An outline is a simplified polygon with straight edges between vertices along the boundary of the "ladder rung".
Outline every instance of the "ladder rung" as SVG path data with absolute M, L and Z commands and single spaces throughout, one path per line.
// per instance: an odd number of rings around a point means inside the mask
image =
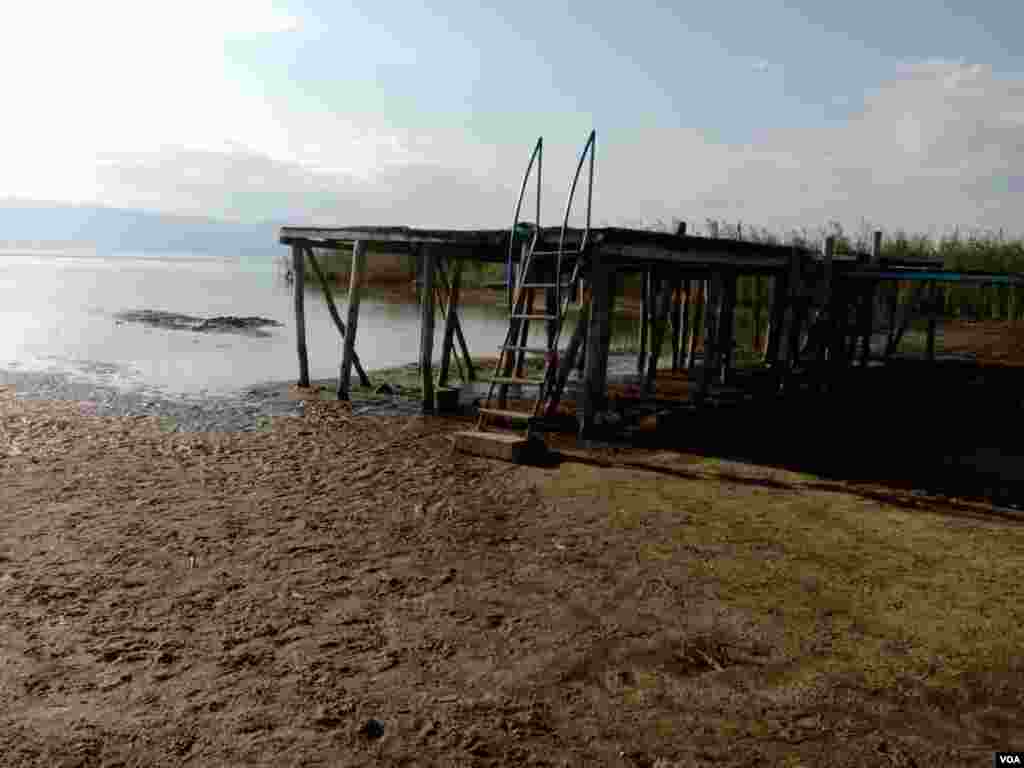
M 501 384 L 524 385 L 542 385 L 545 383 L 545 379 L 541 378 L 531 378 L 511 377 L 495 376 L 490 380 L 494 383 Z
M 547 354 L 556 351 L 546 348 L 528 347 L 517 345 L 502 345 L 502 349 L 507 350 L 522 351 L 531 354 Z
M 559 315 L 537 314 L 511 314 L 512 318 L 532 320 L 555 320 L 559 319 Z
M 518 411 L 487 408 L 479 408 L 478 412 L 482 414 L 507 418 L 516 421 L 529 421 L 534 418 L 532 414 Z
M 572 288 L 573 283 L 563 283 L 560 285 L 556 283 L 524 283 L 519 287 L 526 288 L 556 288 L 560 287 L 564 290 L 568 290 Z
M 542 250 L 537 250 L 532 252 L 532 256 L 543 255 L 541 256 L 555 255 L 570 256 L 577 255 L 579 251 L 565 250 L 560 251 L 556 250 L 550 250 L 546 251 Z

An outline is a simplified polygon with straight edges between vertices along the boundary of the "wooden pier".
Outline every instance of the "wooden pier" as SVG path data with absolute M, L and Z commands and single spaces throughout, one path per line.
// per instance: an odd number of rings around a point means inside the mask
M 929 317 L 927 355 L 935 358 L 935 321 L 942 285 L 948 282 L 1023 285 L 1024 275 L 946 271 L 940 262 L 887 260 L 881 257 L 881 233 L 875 234 L 872 252 L 837 254 L 831 237 L 821 251 L 792 246 L 688 235 L 683 226 L 676 234 L 617 228 L 590 229 L 586 241 L 582 283 L 588 295 L 589 312 L 569 344 L 582 346 L 582 375 L 575 408 L 579 436 L 591 434 L 607 412 L 610 331 L 618 281 L 631 272 L 643 275 L 641 349 L 637 371 L 642 383 L 640 399 L 654 397 L 659 358 L 667 341 L 671 348 L 672 371 L 687 372 L 695 384 L 691 404 L 701 405 L 714 391 L 733 381 L 738 280 L 749 276 L 765 283 L 771 298 L 766 310 L 766 328 L 760 328 L 760 304 L 754 329 L 762 352 L 761 366 L 774 390 L 785 390 L 797 375 L 826 389 L 847 368 L 869 365 L 872 339 L 884 321 L 887 326 L 884 360 L 898 347 L 913 310 Z M 440 230 L 399 227 L 356 226 L 333 228 L 282 227 L 279 240 L 292 248 L 299 386 L 309 386 L 304 316 L 304 256 L 325 284 L 312 249 L 344 250 L 353 253 L 347 324 L 337 314 L 329 288 L 325 293 L 334 322 L 345 341 L 338 386 L 339 397 L 347 398 L 353 364 L 366 384 L 357 353 L 358 308 L 368 260 L 381 251 L 411 253 L 417 258 L 422 282 L 420 360 L 424 412 L 434 411 L 433 341 L 436 307 L 443 311 L 444 331 L 438 387 L 445 387 L 453 358 L 467 380 L 475 376 L 459 320 L 459 278 L 465 261 L 504 262 L 525 236 L 505 230 Z M 560 227 L 542 230 L 541 245 L 578 248 L 584 233 L 568 229 L 565 243 L 559 246 Z M 899 284 L 914 284 L 913 300 L 897 324 L 893 298 Z

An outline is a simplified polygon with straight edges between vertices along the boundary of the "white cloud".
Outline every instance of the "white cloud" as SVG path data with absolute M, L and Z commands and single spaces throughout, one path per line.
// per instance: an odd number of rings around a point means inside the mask
M 7 72 L 26 70 L 32 77 L 8 79 L 5 100 L 16 108 L 7 112 L 0 154 L 0 195 L 101 201 L 111 204 L 254 219 L 286 216 L 296 223 L 399 223 L 444 226 L 508 226 L 530 145 L 495 147 L 457 133 L 423 135 L 382 124 L 358 123 L 328 112 L 312 114 L 285 110 L 227 77 L 222 42 L 231 37 L 288 34 L 307 23 L 267 3 L 203 4 L 190 0 L 153 15 L 129 3 L 78 6 L 66 25 L 45 24 L 53 9 L 27 4 L 0 32 L 0 66 Z M 862 217 L 883 226 L 925 230 L 974 225 L 1019 230 L 1018 204 L 1007 178 L 1024 177 L 1024 80 L 998 77 L 987 67 L 962 62 L 930 61 L 907 65 L 862 98 L 860 108 L 844 122 L 827 127 L 775 131 L 757 145 L 727 145 L 688 129 L 650 129 L 607 144 L 599 129 L 594 221 L 618 222 L 686 219 L 694 230 L 709 216 L 782 229 L 840 219 L 853 228 Z M 558 224 L 579 147 L 548 144 L 545 151 L 544 223 Z M 582 213 L 582 187 L 575 211 Z

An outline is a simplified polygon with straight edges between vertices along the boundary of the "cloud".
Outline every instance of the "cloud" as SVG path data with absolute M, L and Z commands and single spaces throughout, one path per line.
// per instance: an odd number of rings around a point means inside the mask
M 330 113 L 292 111 L 247 91 L 225 74 L 222 41 L 231 37 L 291 34 L 308 23 L 268 4 L 235 3 L 235 12 L 215 10 L 194 45 L 188 31 L 203 19 L 199 2 L 181 2 L 151 21 L 162 33 L 127 41 L 106 5 L 98 20 L 77 9 L 82 27 L 74 34 L 63 24 L 44 49 L 5 28 L 0 34 L 0 65 L 11 71 L 30 66 L 37 75 L 30 86 L 13 77 L 5 98 L 19 110 L 9 113 L 0 154 L 0 193 L 49 199 L 60 197 L 248 220 L 284 218 L 296 224 L 417 224 L 427 226 L 508 226 L 531 145 L 491 146 L 486 136 L 473 138 L 455 130 L 427 134 Z M 707 217 L 734 219 L 779 230 L 840 220 L 853 229 L 862 218 L 884 227 L 938 232 L 959 225 L 1020 230 L 1018 212 L 1024 162 L 1024 79 L 999 76 L 975 63 L 935 60 L 907 64 L 862 97 L 846 99 L 848 117 L 822 127 L 774 130 L 756 144 L 726 144 L 688 128 L 651 128 L 607 137 L 599 131 L 593 220 L 613 223 L 683 219 L 696 231 Z M 560 223 L 566 190 L 580 146 L 545 143 L 544 224 Z M 574 221 L 580 221 L 584 192 L 580 188 Z M 128 3 L 123 12 L 140 16 Z

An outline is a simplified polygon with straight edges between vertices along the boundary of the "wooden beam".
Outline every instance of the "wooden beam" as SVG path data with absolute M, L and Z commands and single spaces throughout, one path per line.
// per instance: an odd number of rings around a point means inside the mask
M 466 380 L 471 382 L 476 380 L 476 373 L 469 349 L 462 330 L 457 308 L 456 309 L 453 323 L 455 334 L 455 338 L 461 350 L 463 361 L 466 368 Z M 439 261 L 437 265 L 437 274 L 440 279 L 441 284 L 450 294 L 451 288 L 443 262 Z
M 581 437 L 587 436 L 594 427 L 596 414 L 605 408 L 607 396 L 607 369 L 610 340 L 611 318 L 614 305 L 614 274 L 610 267 L 598 257 L 592 260 L 590 277 L 592 298 L 586 355 L 586 367 L 582 390 L 582 406 L 579 410 L 579 433 Z
M 437 257 L 436 247 L 423 246 L 420 256 L 423 262 L 423 287 L 421 305 L 420 370 L 422 393 L 422 412 L 433 413 L 435 408 L 434 401 L 434 388 L 432 366 L 435 315 L 434 308 L 434 285 Z
M 296 345 L 299 368 L 298 387 L 308 388 L 310 384 L 308 356 L 306 340 L 306 331 L 304 305 L 305 260 L 303 250 L 300 245 L 292 245 L 293 289 L 293 299 L 296 333 Z
M 553 416 L 573 368 L 582 354 L 584 344 L 587 337 L 587 330 L 590 320 L 590 293 L 586 291 L 578 317 L 577 323 L 564 354 L 560 359 L 552 391 L 548 398 L 549 403 L 545 416 L 549 417 Z
M 651 271 L 648 267 L 642 272 L 641 283 L 641 317 L 639 351 L 637 362 L 637 375 L 642 376 L 645 370 L 646 362 L 648 336 L 649 308 L 651 297 Z
M 347 329 L 338 312 L 330 286 L 316 258 L 312 248 L 307 248 L 307 256 L 322 288 L 330 315 L 342 339 L 347 336 Z M 359 377 L 361 385 L 367 388 L 371 386 L 371 381 L 363 368 L 357 353 L 353 351 L 352 361 Z
M 697 348 L 701 339 L 703 319 L 705 311 L 705 299 L 707 291 L 708 281 L 702 279 L 693 281 L 694 289 L 694 314 L 686 358 L 686 370 L 692 373 L 695 367 Z
M 362 285 L 365 278 L 366 268 L 366 252 L 365 243 L 358 241 L 353 245 L 352 262 L 348 300 L 348 321 L 337 388 L 337 396 L 339 400 L 349 400 L 351 368 L 355 355 L 355 344 Z
M 729 383 L 735 345 L 735 312 L 737 301 L 738 279 L 735 271 L 729 270 L 723 274 L 722 285 L 722 295 L 720 303 L 719 338 L 718 346 L 719 352 L 719 381 L 722 385 Z
M 761 323 L 764 286 L 763 276 L 758 275 L 753 278 L 753 287 L 754 293 L 752 305 L 753 320 L 752 337 L 752 346 L 755 353 L 763 353 L 763 344 L 766 348 L 765 340 L 762 335 L 762 327 Z
M 672 290 L 672 280 L 655 272 L 652 277 L 653 312 L 651 334 L 651 346 L 647 372 L 642 385 L 644 394 L 653 393 L 658 363 L 671 308 Z
M 670 341 L 671 351 L 671 368 L 673 372 L 678 372 L 680 365 L 680 352 L 681 338 L 683 334 L 683 325 L 685 313 L 684 306 L 684 283 L 682 279 L 677 278 L 673 280 L 672 295 L 672 304 L 670 316 L 671 320 L 671 337 Z
M 933 282 L 929 305 L 929 309 L 927 339 L 927 359 L 933 362 L 935 359 L 935 343 L 937 323 L 939 307 L 943 305 L 943 289 Z
M 586 315 L 580 314 L 580 321 L 583 322 L 582 337 L 582 341 L 577 358 L 577 371 L 578 377 L 582 380 L 585 369 L 587 349 L 587 341 L 589 334 L 591 325 L 590 320 L 590 315 L 592 303 L 592 290 L 589 284 L 584 284 L 581 280 L 582 299 L 581 308 L 586 307 L 587 311 Z
M 764 357 L 764 361 L 768 366 L 773 367 L 777 365 L 782 345 L 786 311 L 789 303 L 788 289 L 789 273 L 785 271 L 779 271 L 772 279 L 772 295 L 767 332 L 767 340 Z
M 718 355 L 717 342 L 718 323 L 720 318 L 722 292 L 721 287 L 721 272 L 713 272 L 708 282 L 708 296 L 706 302 L 703 364 L 697 397 L 698 401 L 704 400 L 710 392 L 710 387 Z
M 447 303 L 438 385 L 440 387 L 446 387 L 448 383 L 449 369 L 454 343 L 462 268 L 462 259 L 456 258 L 452 268 L 451 281 L 447 287 Z M 440 282 L 448 282 L 444 280 Z

